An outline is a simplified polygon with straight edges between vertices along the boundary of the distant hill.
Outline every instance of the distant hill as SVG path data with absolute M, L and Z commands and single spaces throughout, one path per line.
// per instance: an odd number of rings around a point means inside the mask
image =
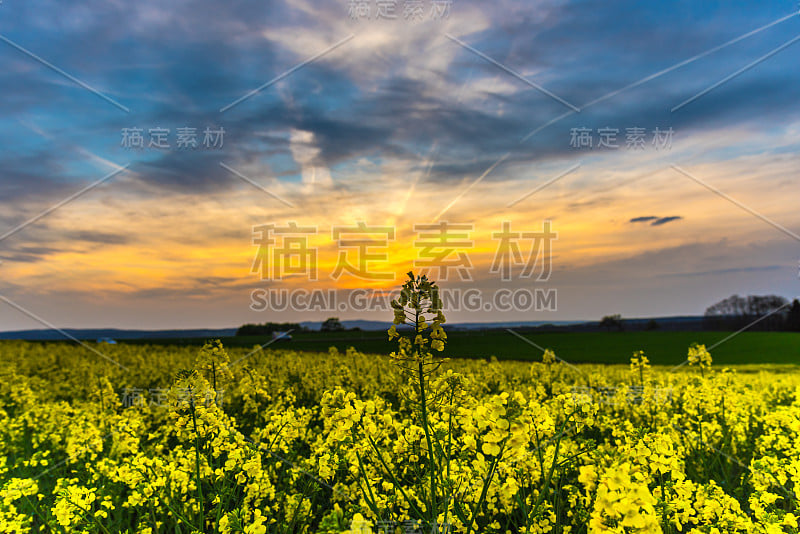
M 187 338 L 217 338 L 232 337 L 236 335 L 237 328 L 223 328 L 225 329 L 149 330 L 104 329 L 63 329 L 68 335 L 80 340 L 97 340 L 101 338 L 110 338 L 116 340 Z M 598 321 L 509 321 L 503 322 L 450 323 L 446 324 L 447 330 L 486 330 L 510 328 L 578 332 L 602 330 Z M 622 318 L 625 330 L 643 330 L 653 320 L 661 330 L 682 331 L 702 330 L 703 316 L 676 316 L 672 317 L 638 318 Z M 69 339 L 55 330 L 40 329 L 38 330 L 27 330 L 0 332 L 0 340 L 16 340 L 47 341 Z M 354 320 L 345 320 L 341 322 L 346 329 L 358 328 L 364 331 L 385 331 L 393 323 L 386 321 Z M 323 321 L 307 321 L 299 324 L 310 330 L 319 330 Z
M 177 330 L 135 330 L 113 329 L 63 329 L 64 332 L 79 340 L 96 340 L 102 338 L 110 338 L 114 340 L 156 338 L 217 338 L 235 336 L 236 328 L 227 329 L 199 329 Z M 0 332 L 0 339 L 10 339 L 40 341 L 63 340 L 70 339 L 57 331 L 42 329 L 38 330 L 26 330 L 6 332 Z
M 545 324 L 564 325 L 583 323 L 583 321 L 555 321 L 551 322 L 539 321 L 513 321 L 511 322 L 494 322 L 472 323 L 447 323 L 447 328 L 452 329 L 468 330 L 477 329 L 506 328 L 523 326 L 532 327 L 540 326 Z M 387 321 L 353 320 L 345 320 L 341 322 L 346 329 L 359 328 L 365 331 L 374 331 L 385 330 L 391 327 L 392 323 Z M 311 330 L 319 330 L 322 322 L 307 321 L 299 324 Z

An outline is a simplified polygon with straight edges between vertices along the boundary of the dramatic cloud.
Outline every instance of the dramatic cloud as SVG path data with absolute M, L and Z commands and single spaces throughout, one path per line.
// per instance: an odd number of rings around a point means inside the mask
M 663 217 L 659 218 L 651 223 L 652 226 L 658 226 L 674 221 L 683 219 L 683 217 L 679 216 L 670 216 L 666 217 Z
M 165 321 L 206 326 L 266 318 L 249 313 L 247 288 L 261 282 L 251 274 L 253 225 L 294 221 L 318 228 L 317 243 L 326 268 L 337 262 L 331 226 L 359 222 L 397 227 L 390 268 L 404 274 L 416 256 L 414 225 L 442 221 L 471 223 L 476 284 L 494 284 L 487 272 L 495 251 L 491 236 L 506 220 L 524 232 L 550 219 L 560 236 L 554 245 L 554 269 L 589 276 L 593 267 L 614 263 L 621 276 L 607 286 L 612 292 L 639 275 L 628 260 L 690 249 L 705 261 L 696 273 L 716 272 L 726 291 L 734 279 L 741 294 L 760 286 L 761 278 L 744 279 L 745 273 L 796 261 L 797 246 L 787 232 L 800 232 L 800 215 L 789 199 L 797 198 L 800 107 L 797 102 L 797 43 L 771 54 L 798 34 L 796 6 L 780 3 L 663 3 L 536 0 L 453 1 L 446 16 L 407 21 L 399 4 L 396 20 L 379 17 L 352 18 L 346 1 L 274 0 L 142 2 L 99 1 L 73 2 L 4 2 L 0 49 L 0 144 L 0 235 L 31 220 L 35 221 L 0 242 L 0 289 L 35 304 L 46 297 L 53 321 L 96 327 L 95 294 L 108 295 L 104 307 L 132 307 L 106 326 L 163 326 Z M 728 241 L 755 246 L 768 236 L 785 241 L 765 251 L 756 264 L 724 269 L 711 265 Z M 682 313 L 696 312 L 707 304 L 683 271 L 680 276 L 647 277 L 654 291 L 688 296 Z M 177 304 L 161 319 L 140 310 L 159 308 L 168 299 L 199 299 L 205 293 L 216 299 L 203 316 L 195 308 L 177 321 Z M 658 299 L 630 296 L 630 310 L 658 316 Z M 550 320 L 580 316 L 575 299 L 564 298 Z M 12 310 L 0 310 L 3 325 L 35 326 Z M 141 129 L 143 145 L 127 147 L 123 130 Z M 204 130 L 225 131 L 217 147 L 204 144 Z M 197 146 L 180 145 L 179 131 L 197 130 Z M 371 285 L 373 281 L 323 279 L 320 285 Z M 770 290 L 791 293 L 797 281 L 789 275 Z M 166 147 L 154 146 L 151 131 L 166 130 Z M 108 180 L 88 187 L 125 164 L 129 168 Z M 645 229 L 679 221 L 665 230 Z
M 641 216 L 629 220 L 630 223 L 634 223 L 649 222 L 651 226 L 658 226 L 674 221 L 684 219 L 680 216 L 669 216 L 665 217 L 649 216 Z

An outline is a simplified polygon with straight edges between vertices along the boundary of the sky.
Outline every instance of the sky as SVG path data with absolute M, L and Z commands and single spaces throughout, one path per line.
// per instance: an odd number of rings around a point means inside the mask
M 706 307 L 733 294 L 800 295 L 800 156 L 800 69 L 800 18 L 796 1 L 657 2 L 401 0 L 166 2 L 3 0 L 0 15 L 0 330 L 57 327 L 177 328 L 230 327 L 249 322 L 348 319 L 392 320 L 383 299 L 410 271 L 428 273 L 451 297 L 447 318 L 458 322 L 590 320 L 612 313 L 635 317 L 702 314 Z

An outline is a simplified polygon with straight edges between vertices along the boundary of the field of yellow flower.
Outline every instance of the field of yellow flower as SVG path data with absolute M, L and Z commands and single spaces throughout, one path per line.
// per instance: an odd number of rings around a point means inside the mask
M 0 529 L 4 532 L 310 532 L 431 532 L 647 532 L 797 532 L 797 502 L 800 495 L 800 381 L 796 374 L 753 368 L 718 370 L 687 366 L 674 373 L 634 363 L 632 368 L 564 365 L 549 354 L 544 363 L 449 360 L 429 377 L 428 425 L 435 452 L 432 459 L 417 412 L 418 392 L 403 369 L 387 358 L 352 352 L 320 354 L 265 349 L 248 356 L 210 344 L 202 350 L 117 345 L 103 348 L 122 368 L 80 347 L 13 342 L 2 344 L 0 431 Z
M 391 331 L 400 341 L 393 358 L 349 352 L 301 353 L 288 350 L 227 350 L 215 341 L 198 350 L 120 345 L 100 347 L 103 357 L 78 345 L 8 342 L 0 345 L 0 532 L 219 532 L 226 533 L 341 532 L 768 533 L 798 532 L 797 504 L 800 497 L 800 377 L 784 367 L 715 369 L 702 345 L 689 350 L 690 364 L 674 371 L 650 366 L 644 353 L 634 353 L 630 366 L 570 366 L 548 350 L 539 364 L 434 358 L 446 341 L 438 310 L 430 320 L 414 300 L 398 303 L 395 323 L 402 324 L 409 310 L 420 329 Z

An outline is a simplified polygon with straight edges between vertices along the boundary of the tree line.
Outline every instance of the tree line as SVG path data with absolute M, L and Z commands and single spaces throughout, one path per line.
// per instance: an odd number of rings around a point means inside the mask
M 767 331 L 800 331 L 800 302 L 797 298 L 792 301 L 778 295 L 767 295 L 763 296 L 751 295 L 746 297 L 734 295 L 709 306 L 706 310 L 704 316 L 704 328 L 714 330 L 740 329 L 752 324 L 748 329 Z
M 274 332 L 289 332 L 287 331 L 299 332 L 306 331 L 307 328 L 298 323 L 293 323 L 287 322 L 283 323 L 271 322 L 267 322 L 262 324 L 246 324 L 238 328 L 235 336 L 257 336 L 270 335 Z
M 268 322 L 261 324 L 246 324 L 238 328 L 235 336 L 259 336 L 270 335 L 274 332 L 286 332 L 290 331 L 297 332 L 309 332 L 309 328 L 298 323 L 284 322 L 285 323 L 273 322 Z M 338 317 L 330 317 L 321 323 L 320 332 L 336 332 L 345 331 L 346 327 L 341 322 Z M 361 328 L 355 327 L 349 329 L 352 331 L 357 331 Z

